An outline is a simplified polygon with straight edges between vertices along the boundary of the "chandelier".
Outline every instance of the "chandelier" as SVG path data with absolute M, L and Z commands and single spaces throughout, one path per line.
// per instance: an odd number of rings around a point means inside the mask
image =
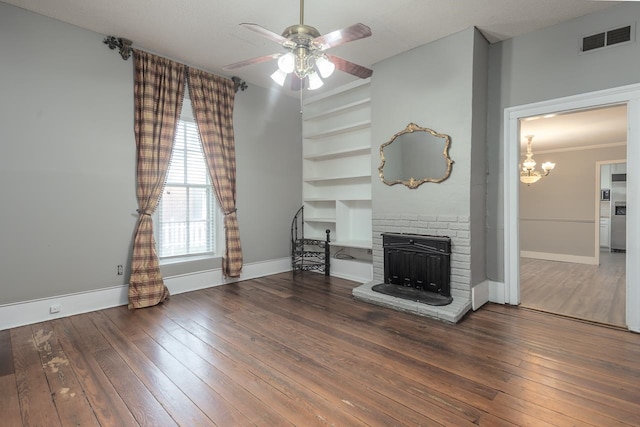
M 533 154 L 531 146 L 531 142 L 534 136 L 532 134 L 524 137 L 527 138 L 527 149 L 526 158 L 522 164 L 522 170 L 520 174 L 520 181 L 529 185 L 538 181 L 543 177 L 548 175 L 555 167 L 555 163 L 550 162 L 546 162 L 541 165 L 542 171 L 535 170 L 536 163 L 533 159 Z

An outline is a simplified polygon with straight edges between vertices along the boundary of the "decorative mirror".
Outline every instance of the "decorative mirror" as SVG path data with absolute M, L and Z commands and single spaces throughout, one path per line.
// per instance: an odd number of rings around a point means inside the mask
M 453 161 L 449 156 L 450 136 L 438 133 L 431 129 L 421 127 L 413 123 L 409 123 L 405 129 L 397 133 L 387 142 L 381 145 L 380 149 L 381 163 L 378 169 L 381 180 L 387 185 L 403 184 L 409 188 L 414 189 L 426 182 L 440 183 L 450 177 Z

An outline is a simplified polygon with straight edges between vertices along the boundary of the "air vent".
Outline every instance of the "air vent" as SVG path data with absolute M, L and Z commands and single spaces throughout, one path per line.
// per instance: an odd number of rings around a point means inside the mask
M 582 46 L 581 51 L 586 52 L 631 41 L 632 39 L 632 28 L 629 24 L 629 26 L 622 27 L 587 36 L 582 39 Z
M 631 26 L 627 26 L 618 29 L 612 30 L 607 32 L 607 46 L 616 44 L 626 42 L 631 40 Z
M 582 51 L 585 52 L 595 49 L 605 47 L 606 34 L 605 32 L 593 35 L 583 38 Z

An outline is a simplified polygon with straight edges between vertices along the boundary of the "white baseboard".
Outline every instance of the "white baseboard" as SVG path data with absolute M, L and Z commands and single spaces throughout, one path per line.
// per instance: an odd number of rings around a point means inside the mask
M 475 311 L 481 307 L 481 306 L 490 301 L 490 281 L 486 280 L 472 287 L 471 290 L 472 310 Z
M 54 319 L 128 304 L 128 284 L 95 290 L 63 295 L 4 305 L 0 306 L 0 330 L 21 326 Z M 172 295 L 269 275 L 291 270 L 290 258 L 283 258 L 274 260 L 245 264 L 240 278 L 228 279 L 223 279 L 221 269 L 216 269 L 164 278 L 165 284 Z M 60 309 L 59 313 L 50 314 L 50 306 L 58 305 Z
M 345 260 L 332 258 L 330 268 L 331 272 L 331 276 L 333 276 L 361 283 L 366 283 L 373 280 L 373 267 L 372 263 L 354 260 Z
M 564 262 L 584 264 L 591 265 L 596 265 L 596 261 L 595 257 L 579 256 L 564 254 L 549 253 L 528 251 L 521 251 L 519 256 L 526 258 L 539 259 L 544 260 Z
M 505 284 L 502 282 L 488 281 L 489 287 L 489 302 L 501 304 L 506 304 L 505 297 Z

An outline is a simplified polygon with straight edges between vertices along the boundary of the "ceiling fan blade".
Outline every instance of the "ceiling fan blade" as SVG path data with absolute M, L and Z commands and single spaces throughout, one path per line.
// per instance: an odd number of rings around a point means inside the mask
M 265 62 L 271 60 L 276 59 L 283 55 L 282 53 L 275 53 L 273 54 L 267 55 L 255 58 L 245 60 L 224 66 L 223 69 L 228 70 L 232 70 L 246 66 L 259 63 Z
M 371 36 L 372 34 L 371 29 L 367 26 L 361 23 L 358 23 L 345 28 L 328 33 L 315 38 L 315 39 L 311 42 L 321 50 L 325 50 L 337 46 L 353 41 Z
M 240 26 L 255 32 L 264 37 L 280 44 L 282 44 L 288 41 L 288 39 L 261 26 L 257 24 L 251 23 L 241 23 Z
M 353 75 L 357 77 L 365 79 L 369 77 L 373 74 L 373 70 L 359 65 L 336 56 L 331 55 L 327 55 L 328 59 L 336 66 L 336 68 L 342 71 Z

